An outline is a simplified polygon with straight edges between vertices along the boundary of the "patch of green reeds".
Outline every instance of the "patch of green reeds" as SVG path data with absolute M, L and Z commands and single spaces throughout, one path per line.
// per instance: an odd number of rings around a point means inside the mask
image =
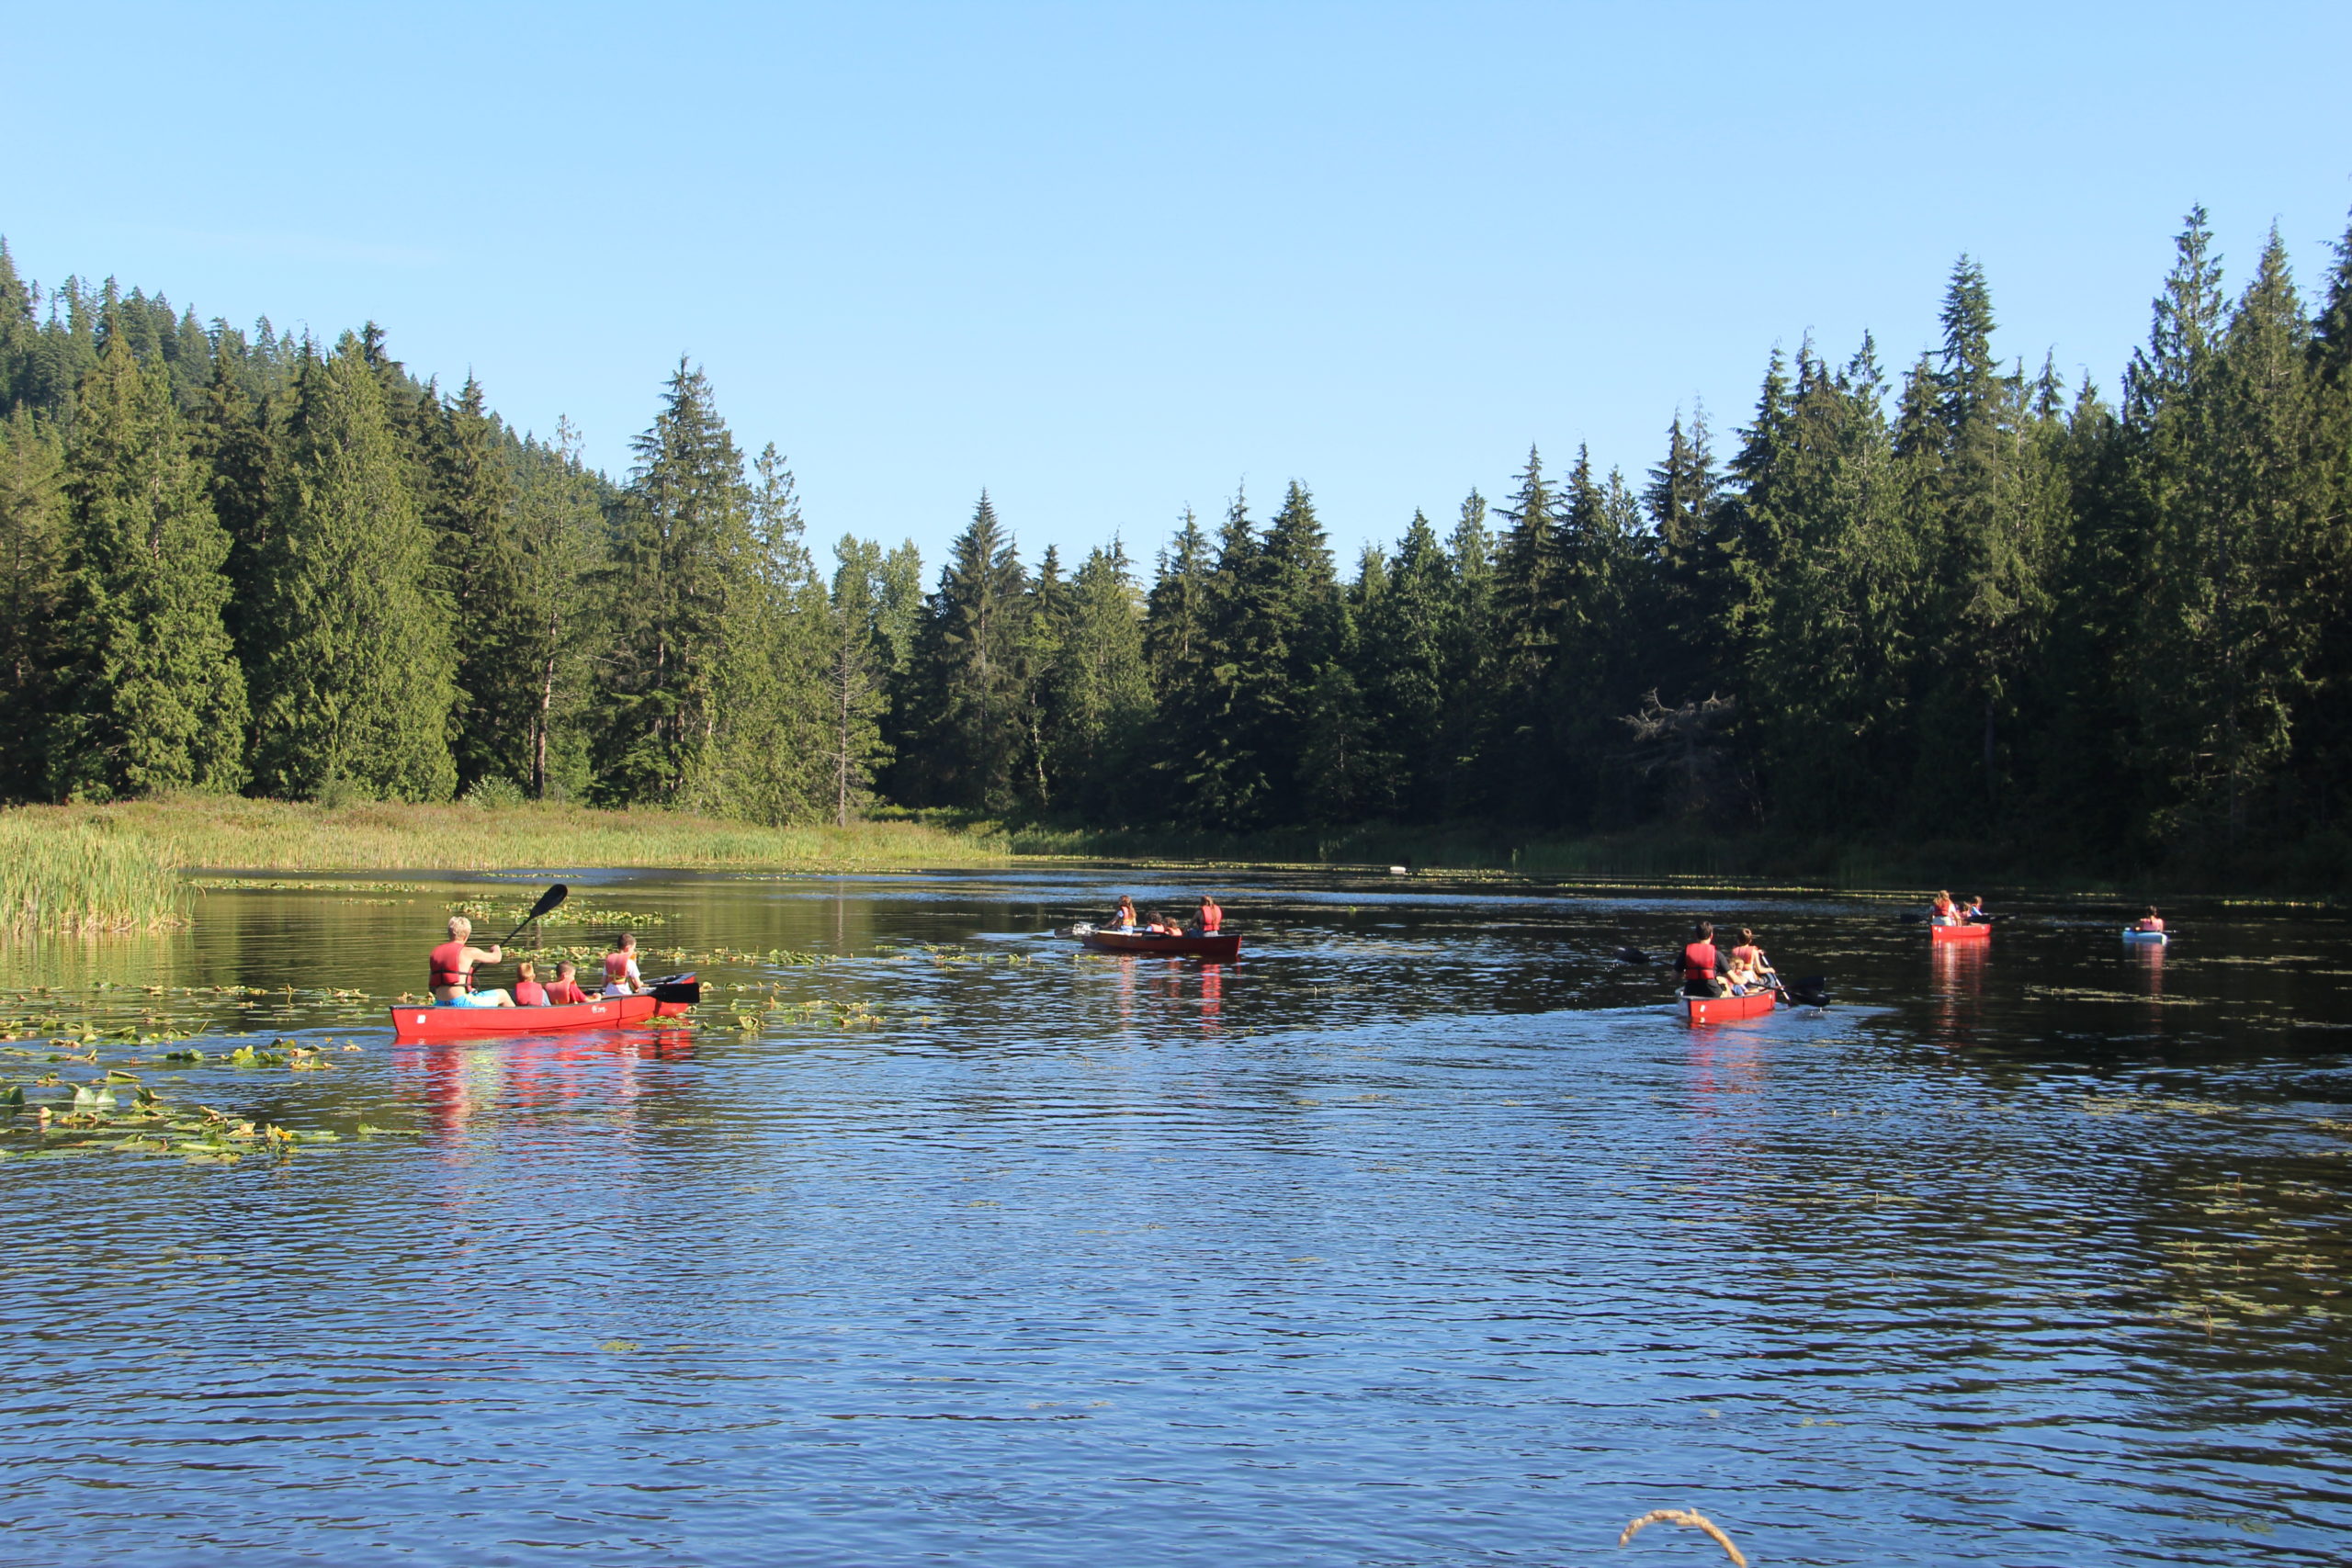
M 288 872 L 361 870 L 476 871 L 494 869 L 657 866 L 852 872 L 1002 864 L 1010 852 L 1001 836 L 917 821 L 870 821 L 838 827 L 768 827 L 659 809 L 606 811 L 552 802 L 498 807 L 463 802 L 436 805 L 372 802 L 334 807 L 233 797 L 190 795 L 118 803 L 23 807 L 5 814 L 24 822 L 30 837 L 77 829 L 148 852 L 163 866 L 189 870 Z
M 51 812 L 22 808 L 0 811 L 0 934 L 17 939 L 42 932 L 81 934 L 138 931 L 181 923 L 186 919 L 187 890 L 180 875 L 154 844 L 136 835 L 114 831 L 107 824 L 57 819 Z

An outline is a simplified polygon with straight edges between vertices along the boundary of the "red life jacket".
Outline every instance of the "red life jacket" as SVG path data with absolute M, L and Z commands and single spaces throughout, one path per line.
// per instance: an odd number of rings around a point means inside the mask
M 1734 962 L 1745 964 L 1751 966 L 1760 966 L 1762 955 L 1759 948 L 1751 944 L 1744 944 L 1734 949 L 1731 955 Z
M 625 981 L 629 964 L 635 960 L 633 953 L 616 951 L 606 954 L 604 961 L 605 973 L 607 984 L 619 984 Z
M 557 981 L 546 987 L 546 998 L 548 1005 L 575 1005 L 584 1003 L 590 999 L 574 981 Z
M 1213 902 L 1204 902 L 1200 912 L 1200 929 L 1204 934 L 1215 934 L 1221 929 L 1222 908 Z
M 1716 950 L 1711 942 L 1695 942 L 1687 945 L 1683 951 L 1680 965 L 1686 974 L 1711 980 L 1714 977 L 1717 963 Z
M 514 989 L 513 999 L 518 1007 L 541 1007 L 548 1005 L 547 988 L 537 981 L 517 982 Z
M 430 987 L 452 987 L 461 990 L 470 989 L 469 974 L 459 967 L 465 943 L 453 940 L 434 948 L 429 954 Z

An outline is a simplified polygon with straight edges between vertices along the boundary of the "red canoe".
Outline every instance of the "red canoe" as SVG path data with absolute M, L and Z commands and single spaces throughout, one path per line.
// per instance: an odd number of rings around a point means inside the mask
M 1739 997 L 1715 998 L 1686 996 L 1681 998 L 1685 1006 L 1687 1021 L 1694 1025 L 1759 1016 L 1772 1011 L 1776 1005 L 1776 995 L 1769 989 Z
M 621 1027 L 658 1017 L 684 1016 L 699 998 L 699 985 L 690 976 L 656 983 L 652 993 L 633 996 L 593 998 L 586 1003 L 547 1007 L 484 1008 L 401 1005 L 390 1010 L 397 1043 L 473 1037 L 540 1033 L 581 1029 Z
M 1077 933 L 1084 946 L 1102 952 L 1143 953 L 1162 956 L 1188 956 L 1220 962 L 1237 959 L 1241 937 L 1237 933 L 1194 936 L 1168 936 L 1086 930 Z
M 1988 941 L 1992 931 L 1990 922 L 1955 925 L 1930 925 L 1931 942 L 1935 943 Z

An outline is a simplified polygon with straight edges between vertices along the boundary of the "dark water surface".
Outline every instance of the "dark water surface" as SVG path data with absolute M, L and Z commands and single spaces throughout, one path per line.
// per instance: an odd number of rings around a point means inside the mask
M 172 1100 L 343 1137 L 226 1164 L 69 1146 L 67 1133 L 0 1137 L 9 1230 L 0 1303 L 12 1362 L 0 1446 L 0 1539 L 11 1562 L 541 1563 L 1433 1564 L 1722 1562 L 1703 1538 L 1659 1526 L 1621 1552 L 1616 1530 L 1652 1506 L 1698 1507 L 1763 1564 L 2341 1563 L 2352 1558 L 2352 1316 L 2343 1221 L 2352 1179 L 2352 929 L 2290 908 L 2183 908 L 2169 953 L 2130 951 L 2104 907 L 2018 904 L 1987 953 L 1936 952 L 1884 904 L 1814 896 L 1548 891 L 1514 884 L 1219 875 L 1245 954 L 1229 966 L 1083 954 L 1046 933 L 1129 888 L 1148 906 L 1204 886 L 1064 872 L 854 879 L 577 875 L 574 903 L 624 912 L 722 986 L 689 1030 L 424 1047 L 393 1045 L 380 1009 L 419 981 L 449 890 L 210 891 L 192 931 L 150 941 L 11 952 L 0 1009 L 54 1032 L 75 1015 L 198 1041 L 214 1059 L 178 1072 L 153 1042 L 102 1049 Z M 1787 972 L 1831 975 L 1837 1007 L 1697 1031 L 1667 1011 L 1662 976 L 1611 961 L 1622 942 L 1662 948 L 1695 911 L 1755 923 Z M 54 1104 L 96 1071 L 20 1038 L 0 1077 Z M 221 1066 L 220 1050 L 283 1037 L 329 1048 L 330 1070 Z

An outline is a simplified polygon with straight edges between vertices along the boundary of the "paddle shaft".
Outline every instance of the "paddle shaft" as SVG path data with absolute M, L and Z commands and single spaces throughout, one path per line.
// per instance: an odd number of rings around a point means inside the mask
M 560 906 L 568 897 L 568 888 L 566 885 L 558 884 L 549 888 L 512 931 L 496 945 L 502 949 L 516 938 L 524 929 Z

